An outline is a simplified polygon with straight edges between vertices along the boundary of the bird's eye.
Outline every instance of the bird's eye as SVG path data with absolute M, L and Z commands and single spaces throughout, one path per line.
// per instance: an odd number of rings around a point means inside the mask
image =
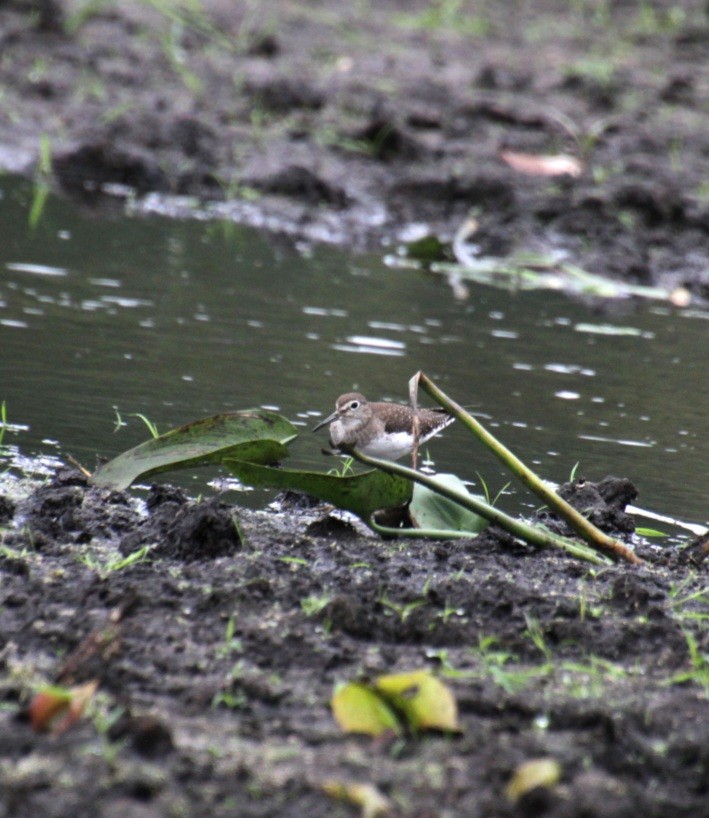
M 355 400 L 354 400 L 350 402 L 349 408 L 352 410 L 354 410 L 358 408 L 359 406 L 359 402 Z

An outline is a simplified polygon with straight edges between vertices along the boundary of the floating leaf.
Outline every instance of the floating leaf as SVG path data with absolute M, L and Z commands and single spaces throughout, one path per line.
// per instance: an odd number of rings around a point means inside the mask
M 413 732 L 424 730 L 459 731 L 456 701 L 450 689 L 427 669 L 412 672 L 379 676 L 374 682 L 374 688 L 396 711 L 405 714 L 408 728 Z
M 506 789 L 506 794 L 509 800 L 515 803 L 528 792 L 539 787 L 545 787 L 550 788 L 558 783 L 562 774 L 561 766 L 555 759 L 547 758 L 541 758 L 524 762 L 517 767 Z
M 502 258 L 492 257 L 477 257 L 456 252 L 457 264 L 435 263 L 430 266 L 431 272 L 504 289 L 514 289 L 514 291 L 544 289 L 592 295 L 604 298 L 626 298 L 632 296 L 656 300 L 671 300 L 671 292 L 666 289 L 607 279 L 602 276 L 590 273 L 574 265 L 553 259 L 536 259 L 521 253 Z
M 225 465 L 242 482 L 252 486 L 299 490 L 344 509 L 352 512 L 368 523 L 372 514 L 379 509 L 396 507 L 410 500 L 412 495 L 412 483 L 407 479 L 375 470 L 342 476 L 309 471 L 278 469 L 230 458 L 225 461 Z
M 35 732 L 50 731 L 56 736 L 68 729 L 79 719 L 88 703 L 98 688 L 98 681 L 94 680 L 83 685 L 69 688 L 50 686 L 39 691 L 33 698 L 29 707 L 30 720 L 32 728 Z
M 286 445 L 298 435 L 293 425 L 279 414 L 265 410 L 256 409 L 218 415 L 193 422 L 159 436 L 125 452 L 97 469 L 90 481 L 95 485 L 121 490 L 126 488 L 138 479 L 163 472 L 222 463 L 228 456 L 255 463 L 274 463 L 288 456 Z
M 434 532 L 467 532 L 474 536 L 486 528 L 488 524 L 487 520 L 474 512 L 420 484 L 415 484 L 409 510 L 410 516 L 416 528 Z M 439 474 L 434 478 L 437 482 L 466 494 L 469 494 L 465 485 L 455 474 Z
M 378 736 L 387 731 L 391 731 L 398 735 L 402 732 L 402 727 L 396 714 L 380 695 L 368 684 L 357 682 L 350 682 L 337 687 L 332 698 L 331 705 L 335 719 L 344 731 L 350 733 L 362 733 L 374 736 Z
M 392 803 L 387 797 L 383 795 L 377 787 L 370 783 L 345 782 L 333 780 L 323 782 L 322 788 L 325 793 L 338 800 L 350 803 L 360 807 L 362 818 L 379 818 L 390 814 L 392 810 Z

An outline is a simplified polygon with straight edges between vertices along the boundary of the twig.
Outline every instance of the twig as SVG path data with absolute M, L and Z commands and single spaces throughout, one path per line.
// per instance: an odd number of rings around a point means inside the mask
M 77 468 L 85 477 L 90 478 L 93 474 L 87 469 L 70 454 L 66 454 L 66 458 L 69 463 Z

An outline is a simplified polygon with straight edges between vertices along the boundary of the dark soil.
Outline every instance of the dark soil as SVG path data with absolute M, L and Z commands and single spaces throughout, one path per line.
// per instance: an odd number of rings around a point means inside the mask
M 281 512 L 236 510 L 220 497 L 197 502 L 173 487 L 155 487 L 146 497 L 92 489 L 78 472 L 62 471 L 48 484 L 0 499 L 0 818 L 158 816 L 350 816 L 358 811 L 323 792 L 326 780 L 374 784 L 391 801 L 391 814 L 416 818 L 464 816 L 704 816 L 709 802 L 709 689 L 705 540 L 692 549 L 643 547 L 647 565 L 600 568 L 558 552 L 525 548 L 497 530 L 473 540 L 383 542 L 300 497 L 284 499 Z M 384 0 L 374 3 L 203 0 L 195 4 L 98 3 L 0 1 L 0 164 L 34 175 L 42 133 L 50 139 L 55 185 L 95 207 L 109 194 L 185 194 L 221 204 L 219 213 L 310 240 L 335 241 L 358 247 L 392 245 L 416 223 L 446 239 L 475 208 L 481 253 L 503 255 L 519 248 L 564 249 L 573 261 L 594 272 L 709 294 L 709 74 L 709 22 L 704 1 L 633 3 L 443 3 Z M 329 699 L 338 681 L 426 667 L 440 672 L 457 697 L 462 733 L 379 740 L 343 735 L 330 714 Z M 61 736 L 32 732 L 26 712 L 32 692 L 48 682 L 69 686 L 96 679 L 100 688 L 85 717 Z M 634 523 L 624 510 L 636 489 L 625 480 L 563 488 L 598 523 L 630 538 Z M 561 782 L 510 804 L 504 788 L 519 763 L 539 757 L 555 758 L 563 769 Z M 523 175 L 500 160 L 501 148 L 534 154 L 567 153 L 585 162 L 580 177 Z
M 524 547 L 502 532 L 490 530 L 475 540 L 386 542 L 361 534 L 321 505 L 284 497 L 282 511 L 250 512 L 214 498 L 196 502 L 170 486 L 152 487 L 144 503 L 127 494 L 90 488 L 80 473 L 66 469 L 30 493 L 0 503 L 5 515 L 0 560 L 0 816 L 38 816 L 345 816 L 357 813 L 324 793 L 326 781 L 373 783 L 392 802 L 391 814 L 405 816 L 705 816 L 709 789 L 709 718 L 707 652 L 706 562 L 701 551 L 684 560 L 674 547 L 641 549 L 648 566 L 596 567 L 561 553 Z M 458 698 L 461 735 L 423 735 L 401 740 L 346 736 L 337 728 L 328 703 L 337 681 L 421 668 L 440 672 Z M 32 732 L 26 712 L 30 696 L 44 684 L 74 685 L 97 679 L 100 687 L 85 717 L 61 736 Z M 623 510 L 633 485 L 612 480 L 564 486 L 564 494 L 598 521 L 615 521 L 632 531 L 632 520 Z M 533 790 L 514 806 L 505 798 L 505 786 L 519 763 L 539 757 L 556 758 L 564 774 L 554 788 Z
M 709 294 L 709 146 L 708 109 L 709 16 L 704 0 L 584 3 L 550 0 L 532 3 L 490 3 L 395 0 L 371 3 L 205 0 L 182 4 L 133 2 L 112 3 L 0 1 L 0 165 L 30 174 L 38 158 L 40 134 L 49 138 L 56 184 L 92 203 L 104 192 L 184 194 L 222 203 L 219 214 L 307 238 L 369 247 L 395 242 L 414 224 L 448 240 L 472 209 L 480 224 L 475 240 L 481 254 L 504 255 L 516 249 L 560 250 L 587 270 L 636 282 L 688 287 L 697 297 Z M 526 175 L 509 167 L 499 155 L 506 149 L 531 154 L 569 154 L 584 162 L 579 177 Z

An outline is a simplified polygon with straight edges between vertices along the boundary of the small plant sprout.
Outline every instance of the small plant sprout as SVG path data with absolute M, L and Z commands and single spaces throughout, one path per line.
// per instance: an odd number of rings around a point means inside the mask
M 39 147 L 39 157 L 38 172 L 44 176 L 49 176 L 52 171 L 52 167 L 51 142 L 50 138 L 47 134 L 43 134 L 40 136 Z
M 545 640 L 539 621 L 535 618 L 529 615 L 525 614 L 525 620 L 527 627 L 525 635 L 529 636 L 535 646 L 543 655 L 547 660 L 551 659 L 551 650 Z
M 310 595 L 302 599 L 300 603 L 301 610 L 308 618 L 318 614 L 329 604 L 331 597 L 329 594 L 325 593 L 321 595 Z
M 26 562 L 30 559 L 31 553 L 31 549 L 26 545 L 20 549 L 16 549 L 2 542 L 0 545 L 0 556 L 1 556 L 10 561 L 17 561 L 13 564 L 17 565 L 22 562 Z
M 387 598 L 386 595 L 382 595 L 378 601 L 384 607 L 396 613 L 401 623 L 404 624 L 411 614 L 418 608 L 427 604 L 428 599 L 418 599 L 408 603 L 398 603 Z
M 52 170 L 51 143 L 48 134 L 41 134 L 39 142 L 39 158 L 34 177 L 33 199 L 28 218 L 29 227 L 33 230 L 38 226 L 44 213 L 45 207 L 51 191 L 50 180 Z
M 492 499 L 491 504 L 494 507 L 505 493 L 511 484 L 511 481 L 509 481 L 500 488 L 494 498 Z
M 281 562 L 291 565 L 295 567 L 303 566 L 308 564 L 307 560 L 301 557 L 291 556 L 283 556 L 276 558 Z
M 695 635 L 690 631 L 683 628 L 683 632 L 687 645 L 691 669 L 675 675 L 668 680 L 666 684 L 682 684 L 693 682 L 701 686 L 704 690 L 705 694 L 709 695 L 709 654 L 703 653 Z
M 145 560 L 149 554 L 150 546 L 145 545 L 125 557 L 121 556 L 118 557 L 114 556 L 102 561 L 93 554 L 88 552 L 84 554 L 77 556 L 77 560 L 88 568 L 97 572 L 102 579 L 114 573 L 122 570 Z
M 446 603 L 443 610 L 436 615 L 445 625 L 452 616 L 463 618 L 465 614 L 465 609 L 458 606 L 451 606 Z
M 104 759 L 109 766 L 114 765 L 119 752 L 126 742 L 123 740 L 115 741 L 111 739 L 110 734 L 111 729 L 124 713 L 124 709 L 119 706 L 111 707 L 111 697 L 99 691 L 96 695 L 91 705 L 91 718 L 101 742 L 101 752 Z
M 143 421 L 150 433 L 153 438 L 159 438 L 159 433 L 156 424 L 144 415 L 141 413 L 132 413 L 130 417 L 136 417 Z
M 483 491 L 483 495 L 485 499 L 486 503 L 491 504 L 490 493 L 487 483 L 481 474 L 477 470 L 475 473 L 480 483 L 481 490 Z
M 705 621 L 709 619 L 709 612 L 707 606 L 709 602 L 709 589 L 705 588 L 701 588 L 695 592 L 682 596 L 679 595 L 684 589 L 686 583 L 683 583 L 674 590 L 669 593 L 672 600 L 671 605 L 675 616 L 680 619 L 687 620 Z M 694 606 L 701 603 L 701 607 L 695 608 Z
M 7 411 L 6 402 L 4 399 L 0 404 L 0 447 L 3 441 L 7 425 Z
M 245 672 L 245 665 L 243 659 L 239 659 L 231 668 L 227 677 L 221 690 L 214 695 L 211 703 L 213 708 L 224 706 L 230 709 L 239 709 L 245 706 L 248 701 L 247 695 L 241 688 L 241 681 L 243 680 Z
M 511 484 L 510 480 L 503 486 L 498 491 L 493 498 L 491 495 L 490 490 L 486 482 L 480 473 L 476 471 L 476 475 L 480 483 L 480 486 L 485 500 L 489 505 L 494 507 L 507 490 Z
M 233 655 L 242 653 L 243 649 L 243 644 L 241 640 L 235 636 L 236 623 L 234 615 L 229 617 L 225 630 L 224 641 L 218 648 L 216 654 L 219 659 L 227 658 Z
M 463 674 L 470 678 L 488 678 L 508 693 L 515 693 L 525 688 L 533 679 L 548 674 L 551 666 L 548 661 L 538 667 L 517 669 L 508 666 L 517 661 L 515 655 L 505 649 L 496 649 L 500 639 L 493 635 L 480 635 L 478 641 L 478 647 L 470 650 L 471 655 L 480 663 L 480 667 L 471 671 L 459 672 L 458 676 Z
M 142 413 L 131 413 L 128 417 L 136 417 L 143 421 L 153 438 L 159 437 L 159 432 L 155 423 Z M 119 431 L 122 428 L 128 425 L 121 415 L 117 406 L 114 406 L 116 421 L 114 429 L 114 433 Z
M 459 676 L 465 676 L 465 672 L 458 671 L 452 663 L 449 657 L 449 650 L 441 648 L 428 648 L 425 652 L 426 658 L 437 663 L 440 668 L 440 673 L 451 678 L 456 678 Z
M 569 482 L 573 482 L 576 478 L 577 472 L 580 465 L 580 461 L 577 461 L 574 465 L 569 475 Z
M 327 473 L 338 477 L 344 477 L 353 472 L 354 457 L 347 457 L 343 459 L 340 467 L 335 467 L 327 471 Z

